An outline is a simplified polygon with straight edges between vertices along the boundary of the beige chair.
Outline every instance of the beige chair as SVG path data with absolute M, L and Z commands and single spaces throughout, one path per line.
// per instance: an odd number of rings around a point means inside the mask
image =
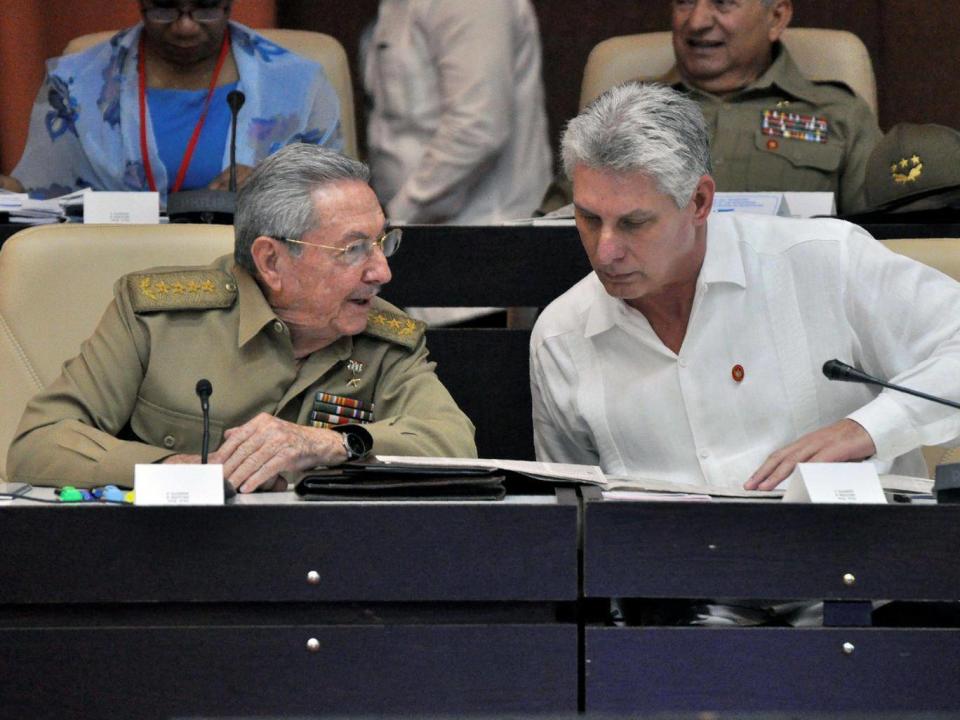
M 19 232 L 5 242 L 0 253 L 0 478 L 5 474 L 7 450 L 28 399 L 58 376 L 63 362 L 78 353 L 83 340 L 91 335 L 112 296 L 113 282 L 124 274 L 152 266 L 205 264 L 233 249 L 233 228 L 221 225 L 95 225 L 71 224 L 35 227 Z
M 865 46 L 857 36 L 847 31 L 809 28 L 787 28 L 782 38 L 802 73 L 814 80 L 838 80 L 846 83 L 877 113 L 877 93 L 875 76 L 870 58 Z M 581 109 L 609 87 L 633 79 L 652 80 L 662 77 L 674 66 L 675 60 L 670 31 L 612 37 L 596 45 L 588 57 L 581 88 L 580 103 Z
M 358 158 L 357 149 L 355 117 L 352 82 L 346 53 L 340 42 L 330 35 L 310 31 L 283 29 L 261 29 L 256 30 L 276 44 L 321 64 L 339 98 L 341 107 L 341 122 L 344 144 L 344 153 L 351 157 Z M 78 52 L 109 39 L 117 31 L 105 31 L 80 36 L 70 41 L 64 50 L 64 54 L 68 54 Z
M 908 239 L 891 239 L 882 241 L 887 247 L 894 251 L 930 266 L 960 282 L 960 238 L 910 238 Z M 935 466 L 941 464 L 960 462 L 960 448 L 924 447 L 923 452 L 932 476 Z

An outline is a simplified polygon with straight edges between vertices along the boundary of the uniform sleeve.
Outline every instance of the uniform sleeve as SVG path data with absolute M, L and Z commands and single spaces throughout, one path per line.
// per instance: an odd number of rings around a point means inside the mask
M 147 338 L 119 293 L 107 310 L 94 334 L 83 344 L 80 354 L 66 363 L 59 378 L 29 402 L 15 434 L 8 456 L 7 474 L 12 480 L 38 485 L 92 487 L 108 484 L 132 486 L 134 463 L 154 463 L 174 453 L 168 450 L 116 438 L 132 414 L 143 375 Z
M 960 402 L 960 286 L 950 278 L 927 266 L 892 252 L 859 230 L 848 247 L 845 310 L 859 343 L 858 354 L 853 360 L 868 373 L 911 388 Z M 876 445 L 878 460 L 891 460 L 920 446 L 946 443 L 960 436 L 960 412 L 920 398 L 885 389 L 875 399 L 848 416 L 866 429 Z
M 413 352 L 394 347 L 388 351 L 375 394 L 378 421 L 364 426 L 372 435 L 374 442 L 373 451 L 377 454 L 476 458 L 477 454 L 474 438 L 475 427 L 458 406 L 434 373 L 435 363 L 428 361 L 425 340 L 422 336 Z
M 513 74 L 511 45 L 512 21 L 508 0 L 489 0 L 470 4 L 455 0 L 444 0 L 424 5 L 424 12 L 418 20 L 436 64 L 443 112 L 436 131 L 425 146 L 420 162 L 387 206 L 389 217 L 409 222 L 440 222 L 455 216 L 464 205 L 473 185 L 509 139 Z
M 847 214 L 867 209 L 864 188 L 866 164 L 872 151 L 882 136 L 876 117 L 867 104 L 857 96 L 850 115 L 849 126 L 850 140 L 840 180 L 839 212 Z
M 579 416 L 574 407 L 574 398 L 578 384 L 572 364 L 549 348 L 535 332 L 531 340 L 530 363 L 531 390 L 535 456 L 538 461 L 592 465 L 599 465 L 599 455 L 595 448 L 585 422 L 577 423 L 575 419 Z

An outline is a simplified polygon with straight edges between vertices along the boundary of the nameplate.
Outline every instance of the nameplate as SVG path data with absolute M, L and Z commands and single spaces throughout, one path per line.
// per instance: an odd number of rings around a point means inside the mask
M 134 504 L 139 506 L 221 505 L 224 503 L 223 465 L 219 464 L 136 464 L 134 478 L 135 499 Z
M 789 479 L 783 502 L 841 504 L 883 504 L 887 503 L 875 466 L 871 463 L 799 463 Z
M 122 192 L 94 191 L 85 194 L 83 200 L 83 211 L 84 223 L 113 224 L 159 224 L 159 194 L 155 192 Z
M 790 216 L 797 218 L 808 218 L 816 216 L 836 216 L 836 204 L 834 192 L 813 192 L 784 191 L 783 196 L 783 201 Z

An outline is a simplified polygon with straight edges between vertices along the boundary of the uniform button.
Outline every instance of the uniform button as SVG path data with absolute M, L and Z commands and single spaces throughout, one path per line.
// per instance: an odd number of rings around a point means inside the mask
M 709 452 L 706 450 L 701 450 L 699 453 L 700 458 L 705 459 L 709 458 Z
M 687 362 L 684 358 L 680 358 L 679 360 L 678 358 L 678 363 L 679 367 L 684 368 L 688 367 L 687 366 Z
M 283 323 L 279 320 L 274 322 L 273 327 L 274 331 L 278 334 L 284 333 L 285 327 Z
M 236 290 L 236 286 L 235 284 L 231 282 L 227 282 L 224 287 L 226 291 L 231 292 L 235 291 Z
M 175 446 L 176 442 L 175 436 L 168 435 L 163 438 L 163 444 L 166 448 L 171 449 Z

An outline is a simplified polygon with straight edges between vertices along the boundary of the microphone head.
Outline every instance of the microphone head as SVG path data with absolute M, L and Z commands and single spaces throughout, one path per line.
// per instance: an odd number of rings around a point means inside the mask
M 829 380 L 845 380 L 849 378 L 850 372 L 853 368 L 849 365 L 837 359 L 832 359 L 825 362 L 821 369 L 823 373 Z
M 242 91 L 234 90 L 229 93 L 228 94 L 226 99 L 229 106 L 234 113 L 237 113 L 245 103 L 245 95 Z
M 196 385 L 195 392 L 201 398 L 209 398 L 212 394 L 212 385 L 210 381 L 204 378 L 199 380 Z

